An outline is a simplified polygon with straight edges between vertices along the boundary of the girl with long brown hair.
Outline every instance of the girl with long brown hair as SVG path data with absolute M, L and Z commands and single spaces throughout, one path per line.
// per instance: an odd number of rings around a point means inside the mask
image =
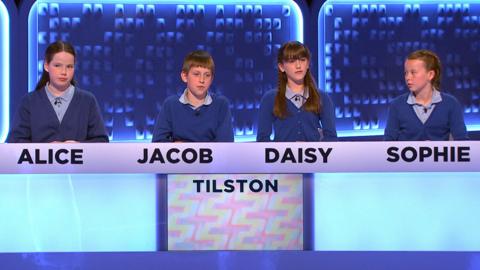
M 75 59 L 75 50 L 71 44 L 61 41 L 56 41 L 46 48 L 42 75 L 34 91 L 29 93 L 23 98 L 16 114 L 6 142 L 11 143 L 44 142 L 109 142 L 108 138 L 96 99 L 91 93 L 77 88 L 74 81 Z
M 330 98 L 324 92 L 319 92 L 309 69 L 311 58 L 310 50 L 303 44 L 297 41 L 293 41 L 284 44 L 279 50 L 277 59 L 278 71 L 278 88 L 265 93 L 261 101 L 258 124 L 257 137 L 257 141 L 271 141 L 272 131 L 274 136 L 272 141 L 333 141 L 337 139 L 334 116 L 334 107 Z

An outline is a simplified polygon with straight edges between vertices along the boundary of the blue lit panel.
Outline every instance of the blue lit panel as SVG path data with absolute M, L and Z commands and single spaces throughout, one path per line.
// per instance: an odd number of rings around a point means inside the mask
M 276 86 L 276 53 L 281 44 L 290 40 L 303 40 L 303 16 L 296 2 L 287 0 L 255 1 L 145 1 L 140 4 L 136 1 L 44 1 L 35 2 L 29 13 L 29 88 L 33 88 L 42 70 L 43 52 L 49 43 L 59 39 L 74 43 L 78 54 L 78 63 L 76 67 L 76 78 L 80 87 L 92 91 L 99 101 L 110 138 L 116 141 L 150 140 L 156 116 L 166 96 L 183 92 L 185 86 L 180 79 L 180 72 L 184 56 L 194 49 L 204 49 L 212 53 L 217 67 L 212 91 L 223 94 L 230 99 L 237 142 L 255 139 L 257 114 L 262 94 Z
M 156 220 L 157 215 L 156 204 L 156 182 L 155 175 L 100 175 L 87 174 L 83 175 L 1 175 L 0 183 L 0 252 L 40 252 L 127 251 L 156 251 L 156 229 L 157 225 Z
M 386 122 L 388 104 L 395 97 L 407 91 L 403 77 L 403 61 L 409 53 L 418 49 L 429 49 L 435 51 L 441 58 L 443 69 L 442 91 L 450 93 L 457 97 L 463 106 L 468 131 L 480 130 L 480 8 L 480 1 L 374 1 L 350 1 L 332 0 L 324 3 L 318 15 L 318 41 L 319 85 L 330 94 L 336 106 L 336 122 L 339 136 L 357 136 L 382 135 Z
M 480 207 L 480 198 L 478 194 L 480 187 L 480 173 L 338 173 L 334 174 L 316 174 L 314 185 L 314 250 L 347 251 L 480 251 L 480 216 L 477 211 Z
M 0 2 L 0 143 L 4 142 L 6 138 L 8 131 L 9 125 L 8 121 L 9 117 L 9 71 L 10 66 L 9 59 L 9 17 L 8 12 L 3 2 Z

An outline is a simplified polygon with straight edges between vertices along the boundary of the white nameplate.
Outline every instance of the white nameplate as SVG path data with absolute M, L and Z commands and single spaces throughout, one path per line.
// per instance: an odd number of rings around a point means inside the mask
M 124 143 L 40 144 L 0 144 L 0 173 L 6 174 L 17 173 L 159 173 L 163 174 L 200 173 L 310 173 L 333 172 L 406 172 L 429 171 L 476 172 L 480 171 L 480 142 L 473 141 L 455 142 L 350 142 L 286 143 Z

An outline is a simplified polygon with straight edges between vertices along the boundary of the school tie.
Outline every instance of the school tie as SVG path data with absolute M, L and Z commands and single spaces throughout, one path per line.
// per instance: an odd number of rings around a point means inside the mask
M 59 106 L 62 104 L 61 98 L 60 97 L 56 97 L 54 100 L 54 105 Z

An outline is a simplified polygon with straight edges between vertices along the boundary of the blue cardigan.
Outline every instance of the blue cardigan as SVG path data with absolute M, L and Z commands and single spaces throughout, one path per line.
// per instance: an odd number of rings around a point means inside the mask
M 211 94 L 212 99 L 212 103 L 208 105 L 203 105 L 195 110 L 188 104 L 184 104 L 179 101 L 179 96 L 175 95 L 169 97 L 165 100 L 161 109 L 157 117 L 153 134 L 152 142 L 173 142 L 177 141 L 190 142 L 233 142 L 233 132 L 232 119 L 228 101 L 225 97 Z
M 411 105 L 407 103 L 409 92 L 408 92 L 396 98 L 391 102 L 390 106 L 384 135 L 384 139 L 390 141 L 415 141 L 434 140 L 432 141 L 449 140 L 450 133 L 454 140 L 467 140 L 468 138 L 464 119 L 462 106 L 454 96 L 440 92 L 442 101 L 436 104 L 431 114 L 425 123 L 421 122 Z
M 48 98 L 44 88 L 31 92 L 24 97 L 14 118 L 7 140 L 10 143 L 24 143 L 33 142 L 37 143 L 72 140 L 83 142 L 107 142 L 109 141 L 96 99 L 90 92 L 75 88 L 74 94 L 61 123 L 59 121 L 52 105 Z
M 332 102 L 328 95 L 322 92 L 319 92 L 322 104 L 322 111 L 319 115 L 304 110 L 303 107 L 297 108 L 291 101 L 287 100 L 287 108 L 289 115 L 284 119 L 277 118 L 273 113 L 274 101 L 278 91 L 275 89 L 265 93 L 261 102 L 258 121 L 257 141 L 264 142 L 272 141 L 270 138 L 273 126 L 274 137 L 273 141 L 283 142 L 296 141 L 337 141 L 337 135 L 335 125 L 334 107 Z

